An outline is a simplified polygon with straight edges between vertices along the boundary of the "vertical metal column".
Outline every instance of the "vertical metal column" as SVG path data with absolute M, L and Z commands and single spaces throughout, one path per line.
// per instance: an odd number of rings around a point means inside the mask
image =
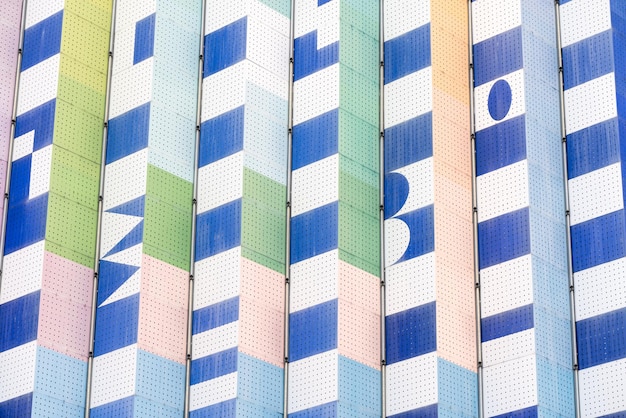
M 379 84 L 380 88 L 379 99 L 380 106 L 379 113 L 379 129 L 380 133 L 379 140 L 379 208 L 380 236 L 380 281 L 381 285 L 380 290 L 380 309 L 381 315 L 380 319 L 381 359 L 381 388 L 382 392 L 381 401 L 382 417 L 386 417 L 386 331 L 385 327 L 386 311 L 385 261 L 384 209 L 384 180 L 385 176 L 384 163 L 384 0 L 380 0 L 379 33 L 379 58 L 380 62 L 379 71 Z

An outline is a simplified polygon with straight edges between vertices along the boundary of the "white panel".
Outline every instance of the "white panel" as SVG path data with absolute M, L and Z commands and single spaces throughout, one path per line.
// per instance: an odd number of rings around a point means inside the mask
M 533 303 L 532 264 L 531 255 L 526 255 L 521 257 L 481 270 L 480 274 L 481 280 L 481 313 L 483 318 L 487 317 L 516 308 Z
M 327 204 L 338 201 L 339 197 L 339 155 L 336 154 L 315 162 L 294 171 L 292 175 L 292 216 L 296 216 Z
M 290 33 L 290 17 L 285 16 L 258 0 L 249 0 L 248 5 L 248 15 L 256 17 L 266 24 L 270 26 L 280 34 L 289 39 Z M 232 0 L 226 0 L 231 8 L 230 3 L 240 3 L 238 2 L 232 2 Z M 219 10 L 219 14 L 223 14 L 223 10 Z
M 105 185 L 104 185 L 106 192 L 104 196 L 103 207 L 105 211 L 118 206 L 121 204 L 139 197 L 145 195 L 147 186 L 147 177 L 148 149 L 144 149 L 106 165 Z M 127 180 L 130 176 L 134 180 L 130 182 Z
M 583 418 L 597 417 L 612 414 L 626 410 L 626 358 L 585 369 L 579 371 L 580 386 L 581 416 Z
M 505 362 L 511 361 L 515 359 L 532 355 L 535 353 L 535 330 L 534 328 L 509 335 L 482 343 L 482 350 L 483 366 L 488 367 Z
M 392 82 L 384 86 L 385 102 L 385 127 L 390 127 L 413 118 L 422 114 L 432 111 L 432 67 L 428 67 L 408 75 Z
M 582 320 L 626 307 L 626 287 L 624 284 L 624 273 L 626 270 L 626 258 L 622 258 L 574 273 L 576 305 L 576 321 Z
M 288 413 L 299 411 L 338 400 L 338 383 L 339 379 L 338 360 L 339 358 L 337 350 L 331 350 L 323 353 L 290 363 L 289 368 Z
M 491 417 L 537 405 L 538 401 L 537 386 L 536 358 L 534 355 L 498 364 L 493 366 L 484 368 L 484 401 L 485 415 Z
M 246 61 L 242 61 L 203 79 L 202 87 L 202 113 L 201 120 L 205 121 L 241 106 L 245 103 L 246 91 Z
M 435 301 L 436 296 L 435 275 L 435 254 L 433 252 L 422 256 L 417 257 L 401 263 L 396 264 L 386 269 L 386 293 L 385 297 L 386 305 L 386 315 L 390 315 L 431 302 Z
M 131 216 L 114 213 L 104 212 L 102 219 L 102 225 L 101 254 L 106 255 L 112 249 L 142 221 L 142 217 Z
M 143 244 L 141 243 L 134 246 L 106 257 L 101 258 L 106 261 L 124 264 L 136 266 L 138 267 L 141 266 L 143 254 Z
M 14 138 L 13 147 L 12 161 L 15 161 L 28 155 L 33 152 L 34 144 L 35 131 L 33 130 Z
M 43 240 L 21 249 L 5 256 L 3 266 L 0 299 L 0 304 L 26 295 L 41 289 L 41 283 L 43 271 L 45 241 Z
M 135 108 L 151 101 L 152 97 L 153 71 L 154 57 L 151 57 L 123 71 L 112 74 L 110 108 L 110 120 Z
M 239 152 L 198 169 L 198 214 L 202 213 L 243 197 L 243 152 Z
M 205 357 L 237 346 L 238 345 L 239 329 L 239 321 L 235 321 L 227 324 L 192 336 L 192 358 L 193 360 Z
M 241 257 L 241 247 L 237 247 L 199 261 L 195 262 L 194 299 L 194 310 L 199 309 L 238 296 L 240 287 Z
M 623 199 L 621 165 L 619 162 L 575 178 L 569 181 L 569 187 L 571 224 L 574 225 L 624 208 Z
M 25 28 L 28 28 L 58 12 L 64 9 L 64 0 L 28 0 L 28 5 L 25 22 Z
M 566 3 L 560 6 L 561 32 L 561 37 L 562 47 L 566 47 L 601 32 L 611 29 L 610 0 L 574 0 Z
M 248 82 L 252 82 L 257 86 L 286 101 L 288 98 L 288 88 L 287 79 L 281 77 L 254 63 L 255 62 L 245 61 L 247 74 L 246 75 Z
M 137 376 L 137 344 L 128 346 L 103 355 L 94 357 L 93 364 L 93 373 L 91 399 L 91 407 L 94 408 L 135 394 L 135 384 Z
M 248 1 L 216 0 L 212 0 L 209 7 L 206 7 L 205 16 L 205 29 L 204 34 L 209 34 L 219 29 L 244 17 L 246 14 L 247 5 Z
M 386 0 L 384 3 L 384 35 L 385 41 L 390 40 L 398 36 L 422 26 L 430 22 L 430 0 Z
M 389 267 L 399 260 L 407 250 L 410 240 L 410 231 L 408 226 L 403 220 L 392 218 L 384 221 L 385 257 L 385 266 Z
M 288 64 L 289 60 L 289 37 L 282 35 L 270 27 L 267 22 L 255 16 L 248 16 L 247 25 L 247 35 L 246 58 L 275 75 L 284 80 L 283 84 L 285 91 L 288 85 L 289 67 Z
M 291 265 L 290 313 L 294 312 L 325 302 L 338 298 L 338 250 L 333 250 Z
M 57 54 L 22 72 L 20 76 L 19 97 L 17 109 L 17 114 L 19 115 L 55 98 L 57 94 L 59 70 L 60 58 L 60 54 Z
M 340 65 L 336 64 L 323 69 L 295 82 L 293 92 L 294 96 L 293 121 L 294 125 L 296 125 L 339 107 L 339 79 Z M 333 3 L 339 3 L 335 1 Z
M 498 79 L 489 82 L 475 88 L 475 112 L 476 132 L 481 130 L 521 115 L 525 113 L 524 78 L 524 70 L 522 69 L 508 74 Z M 503 80 L 507 81 L 510 87 L 512 95 L 511 107 L 505 117 L 497 121 L 492 118 L 489 112 L 488 105 L 489 95 L 494 84 L 499 80 Z
M 300 37 L 317 29 L 318 43 L 318 50 L 334 42 L 339 41 L 340 29 L 340 1 L 331 1 L 318 8 L 318 0 L 296 0 L 295 5 L 295 23 L 294 27 L 295 33 L 295 38 Z
M 528 166 L 527 159 L 477 177 L 477 184 L 478 222 L 482 222 L 519 209 L 529 206 Z
M 135 1 L 128 1 L 118 2 L 116 9 L 115 21 L 116 25 L 116 29 L 123 26 L 134 25 L 138 21 L 156 12 L 156 0 L 143 0 L 139 2 Z
M 387 414 L 392 415 L 430 405 L 437 403 L 438 397 L 437 354 L 435 352 L 416 357 L 386 366 L 387 375 Z
M 211 405 L 223 402 L 237 397 L 237 372 L 222 376 L 190 386 L 190 410 L 193 411 Z
M 614 73 L 610 73 L 564 91 L 565 103 L 566 131 L 569 134 L 612 118 L 617 117 L 616 90 Z
M 498 34 L 505 32 L 521 25 L 521 2 L 524 0 L 480 0 L 472 2 L 472 17 L 473 43 L 476 44 L 492 37 Z
M 33 341 L 0 353 L 0 403 L 34 391 L 36 362 L 37 341 Z
M 53 145 L 49 145 L 32 153 L 32 157 L 29 192 L 29 200 L 48 192 L 50 187 L 51 168 Z
M 139 293 L 140 289 L 141 268 L 134 273 L 116 290 L 104 301 L 97 307 L 101 307 Z
M 434 203 L 434 178 L 433 157 L 425 159 L 393 171 L 391 172 L 401 174 L 406 178 L 409 184 L 409 193 L 406 201 L 400 210 L 393 216 L 396 217 Z
M 117 74 L 135 65 L 134 62 L 134 51 L 136 24 L 135 22 L 131 25 L 122 26 L 116 25 L 115 40 L 113 47 L 114 57 L 113 61 L 112 74 Z

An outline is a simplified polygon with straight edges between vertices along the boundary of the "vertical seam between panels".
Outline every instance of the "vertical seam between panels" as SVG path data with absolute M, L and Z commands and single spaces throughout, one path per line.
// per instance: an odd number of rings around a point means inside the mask
M 23 49 L 27 0 L 23 0 L 21 14 L 19 40 L 17 54 L 17 61 L 15 75 L 13 103 L 11 118 L 11 123 L 9 139 L 9 148 L 7 158 L 7 164 L 5 182 L 5 188 L 3 197 L 2 225 L 0 233 L 0 294 L 2 289 L 2 281 L 5 243 L 7 226 L 9 198 L 14 139 L 15 135 L 18 98 L 21 69 L 20 71 L 23 54 Z
M 92 294 L 88 360 L 86 393 L 85 400 L 85 411 L 84 416 L 87 418 L 90 416 L 90 407 L 91 389 L 93 377 L 93 368 L 96 316 L 97 303 L 99 263 L 100 257 L 102 227 L 103 209 L 103 201 L 105 178 L 106 159 L 108 130 L 112 72 L 113 55 L 115 32 L 116 10 L 117 0 L 113 0 L 110 28 L 109 49 L 108 53 L 107 72 L 106 90 L 103 120 L 103 127 L 100 169 L 100 180 L 98 196 L 97 226 L 96 235 L 93 283 Z
M 477 358 L 478 400 L 478 417 L 482 418 L 484 415 L 483 400 L 484 396 L 481 337 L 482 333 L 481 326 L 481 299 L 480 274 L 478 260 L 478 214 L 476 164 L 476 151 L 474 87 L 473 48 L 472 0 L 468 0 L 468 50 L 469 66 L 468 64 L 469 88 L 470 134 L 472 190 L 472 216 L 473 238 L 473 253 L 475 296 L 476 347 Z
M 293 125 L 294 55 L 295 17 L 295 0 L 291 0 L 290 5 L 290 23 L 289 46 L 289 70 L 288 93 L 288 110 L 287 161 L 286 213 L 285 246 L 285 284 L 284 307 L 284 345 L 283 350 L 284 356 L 283 383 L 284 383 L 283 394 L 283 417 L 288 417 L 289 363 L 289 323 L 290 301 L 290 269 L 291 263 L 290 259 L 291 241 L 291 202 L 292 180 Z
M 384 35 L 384 0 L 380 0 L 379 7 L 379 116 L 379 220 L 380 272 L 380 341 L 381 363 L 381 416 L 386 418 L 386 330 L 385 326 L 386 310 L 385 256 L 384 213 L 384 139 Z
M 575 312 L 575 290 L 571 241 L 571 227 L 568 179 L 568 170 L 567 149 L 566 126 L 565 108 L 564 97 L 564 75 L 561 36 L 560 7 L 559 0 L 555 0 L 556 35 L 559 79 L 560 121 L 562 144 L 563 179 L 564 191 L 566 240 L 567 260 L 567 270 L 569 282 L 570 328 L 572 351 L 572 364 L 574 391 L 574 398 L 575 416 L 580 418 L 579 377 L 578 371 L 579 369 L 578 360 Z
M 193 194 L 191 203 L 192 207 L 191 226 L 191 235 L 189 276 L 187 325 L 186 362 L 184 404 L 184 417 L 189 417 L 190 407 L 190 385 L 192 350 L 192 332 L 193 320 L 195 259 L 196 227 L 198 190 L 199 152 L 201 129 L 202 96 L 204 53 L 204 36 L 205 20 L 206 0 L 202 0 L 201 5 L 200 36 L 198 62 L 197 103 L 196 116 L 195 137 L 194 160 Z

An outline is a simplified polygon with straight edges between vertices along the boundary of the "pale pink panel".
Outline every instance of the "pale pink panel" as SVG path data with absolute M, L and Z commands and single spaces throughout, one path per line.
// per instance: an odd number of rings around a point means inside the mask
M 459 172 L 469 176 L 471 175 L 471 153 L 469 109 L 467 105 L 460 102 L 451 96 L 435 88 L 433 90 L 433 154 L 435 161 L 444 162 L 455 168 Z
M 268 268 L 245 258 L 241 258 L 241 295 L 252 298 L 259 303 L 263 303 L 284 312 L 285 290 L 285 280 L 283 275 Z
M 338 302 L 339 306 L 338 331 L 338 348 L 339 354 L 378 370 L 380 367 L 380 314 L 365 310 L 360 306 L 352 303 L 340 297 Z
M 186 360 L 187 327 L 188 272 L 146 255 L 142 256 L 142 268 L 139 317 L 138 348 L 179 363 L 184 364 Z
M 476 339 L 475 316 L 464 311 L 457 310 L 456 306 L 441 302 L 437 300 L 436 310 L 437 326 L 437 348 L 438 356 L 444 359 L 474 372 L 476 372 Z M 470 304 L 474 305 L 472 299 Z
M 284 353 L 284 311 L 278 309 L 282 309 L 283 303 L 274 306 L 257 301 L 254 296 L 241 294 L 240 298 L 239 327 L 239 350 L 243 353 L 279 367 L 283 367 Z
M 345 262 L 339 260 L 339 297 L 351 303 L 356 305 L 369 312 L 380 315 L 380 280 L 379 278 Z
M 87 360 L 89 348 L 89 334 L 91 319 L 91 307 L 93 280 L 93 270 L 47 251 L 44 256 L 44 262 L 39 316 L 38 339 L 40 345 L 81 360 Z

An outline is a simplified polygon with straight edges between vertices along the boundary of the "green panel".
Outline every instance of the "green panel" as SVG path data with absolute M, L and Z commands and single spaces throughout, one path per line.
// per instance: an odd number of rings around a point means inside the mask
M 50 191 L 56 194 L 79 204 L 93 210 L 98 210 L 98 200 L 100 169 L 99 165 L 67 150 L 53 144 L 51 172 L 50 181 Z
M 63 100 L 93 115 L 102 119 L 104 115 L 105 94 L 98 93 L 82 84 L 60 73 L 59 78 L 59 84 L 57 96 L 58 99 Z
M 345 65 L 377 84 L 380 77 L 378 61 L 379 61 L 379 41 L 366 34 L 353 26 L 342 24 L 340 31 L 340 54 L 339 59 L 340 63 Z
M 363 212 L 346 203 L 339 201 L 339 240 L 340 258 L 355 266 L 378 276 L 380 263 L 379 254 L 380 227 L 378 218 L 369 216 Z M 342 250 L 345 253 L 341 255 Z
M 84 206 L 51 192 L 49 198 L 46 231 L 46 250 L 91 268 L 94 268 L 95 249 L 97 222 L 97 211 Z
M 184 211 L 191 210 L 193 194 L 193 187 L 191 183 L 166 171 L 152 165 L 148 163 L 147 186 L 147 194 L 154 198 L 168 205 L 177 207 Z
M 379 122 L 379 95 L 378 82 L 373 81 L 357 73 L 345 65 L 340 65 L 340 108 L 345 110 L 351 113 L 357 117 L 374 126 L 377 126 Z
M 340 11 L 340 17 L 342 26 L 351 25 L 368 35 L 368 36 L 377 40 L 379 39 L 379 17 L 380 13 L 379 6 L 379 1 L 367 0 L 341 0 Z M 376 51 L 379 50 L 377 46 Z
M 86 20 L 99 26 L 99 27 L 108 31 L 110 28 L 112 9 L 112 0 L 65 0 L 64 6 L 64 10 L 77 15 Z
M 255 262 L 279 273 L 285 275 L 285 264 L 277 261 L 265 256 L 245 247 L 242 247 L 242 256 L 245 258 Z
M 69 104 L 62 100 L 58 99 L 56 103 L 55 124 L 54 144 L 69 151 L 87 159 L 99 165 L 101 160 L 103 125 L 102 119 L 87 113 L 76 107 Z
M 280 211 L 286 218 L 286 187 L 283 185 L 248 168 L 244 167 L 244 181 L 243 194 L 245 198 L 251 199 L 276 211 Z
M 359 176 L 355 176 L 340 168 L 339 179 L 339 201 L 344 202 L 353 207 L 357 208 L 369 216 L 377 219 L 379 212 L 379 190 L 378 185 L 373 186 L 362 180 Z M 376 178 L 379 177 L 375 174 Z M 368 171 L 364 169 L 363 171 Z
M 108 63 L 108 51 L 110 38 L 108 28 L 105 30 L 71 12 L 65 11 L 63 19 L 63 32 L 61 44 L 61 54 L 70 56 L 102 74 L 106 74 Z
M 106 74 L 98 71 L 66 54 L 61 55 L 60 70 L 60 74 L 69 78 L 103 95 L 106 93 L 106 85 L 107 79 Z
M 377 173 L 379 172 L 379 134 L 377 125 L 371 125 L 349 113 L 340 109 L 339 114 L 339 153 L 344 156 Z
M 273 9 L 279 13 L 290 19 L 290 12 L 291 0 L 258 0 L 262 3 Z

